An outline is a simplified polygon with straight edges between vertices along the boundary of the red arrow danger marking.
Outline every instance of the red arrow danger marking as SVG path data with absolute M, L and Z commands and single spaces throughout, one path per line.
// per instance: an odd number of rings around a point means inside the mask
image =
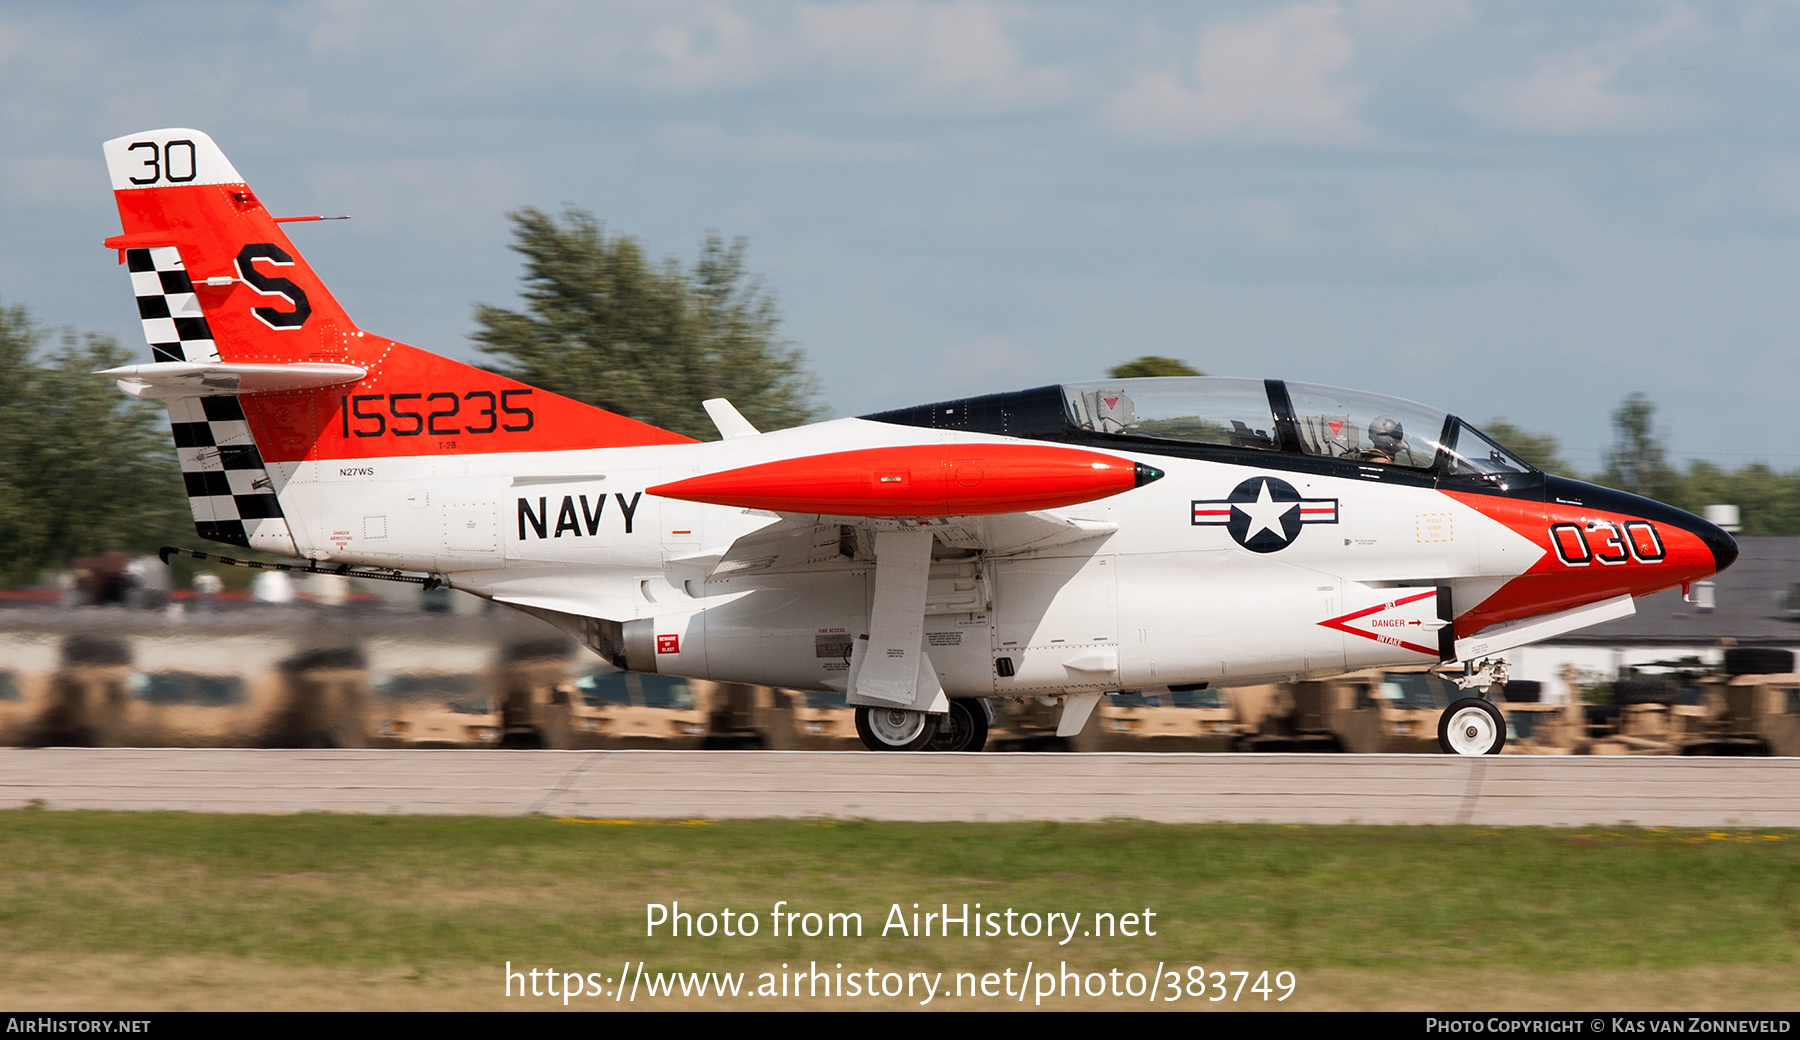
M 1322 626 L 1382 643 L 1397 646 L 1416 653 L 1438 656 L 1440 650 L 1401 639 L 1394 635 L 1351 627 L 1349 623 L 1399 607 L 1437 597 L 1436 589 L 1379 604 L 1317 623 Z M 1367 623 L 1374 627 L 1402 630 L 1411 626 L 1424 626 L 1422 621 L 1397 618 L 1376 618 Z

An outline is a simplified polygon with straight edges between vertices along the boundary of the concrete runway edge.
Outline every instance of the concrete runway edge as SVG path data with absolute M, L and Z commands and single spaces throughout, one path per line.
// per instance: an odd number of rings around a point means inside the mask
M 1168 823 L 1247 823 L 1530 826 L 1622 825 L 1717 828 L 1800 828 L 1800 759 L 1232 754 L 900 754 L 844 752 L 126 749 L 0 749 L 0 808 L 257 813 L 339 813 L 515 816 L 533 814 L 611 819 L 859 818 L 895 821 L 1090 821 L 1125 818 Z

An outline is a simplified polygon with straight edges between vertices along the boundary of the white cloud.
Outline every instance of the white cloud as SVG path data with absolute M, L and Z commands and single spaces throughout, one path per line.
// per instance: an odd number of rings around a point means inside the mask
M 1031 385 L 1043 365 L 1043 360 L 1008 335 L 996 333 L 958 344 L 940 353 L 932 367 L 932 376 L 927 385 L 942 386 L 996 386 Z
M 331 200 L 333 211 L 353 215 L 362 227 L 383 230 L 422 225 L 442 227 L 464 226 L 516 207 L 529 182 L 528 174 L 506 158 L 477 156 L 449 165 L 435 159 L 379 158 L 314 163 L 308 185 L 314 198 Z M 257 175 L 246 171 L 245 175 L 254 185 Z M 276 199 L 276 207 L 290 205 Z
M 103 180 L 97 173 L 95 161 L 89 157 L 54 154 L 38 154 L 0 160 L 0 189 L 9 199 L 28 204 L 78 208 L 90 203 Z
M 1370 133 L 1356 113 L 1368 89 L 1345 78 L 1356 59 L 1356 44 L 1343 28 L 1343 11 L 1338 3 L 1302 3 L 1252 18 L 1204 29 L 1191 69 L 1149 73 L 1115 97 L 1109 107 L 1112 119 L 1131 134 L 1170 140 L 1222 138 L 1272 142 L 1337 144 L 1358 141 Z
M 1800 164 L 1782 163 L 1774 166 L 1763 178 L 1766 198 L 1778 212 L 1788 215 L 1800 214 Z
M 722 7 L 709 5 L 691 17 L 653 29 L 648 48 L 656 63 L 655 80 L 663 84 L 693 89 L 753 82 L 767 71 L 767 67 L 784 47 L 748 19 Z
M 713 123 L 682 123 L 665 127 L 658 135 L 659 144 L 673 153 L 715 161 L 725 160 L 756 165 L 831 164 L 880 163 L 911 160 L 919 154 L 915 143 L 903 141 L 862 141 L 828 138 L 787 131 L 732 136 Z
M 797 27 L 801 40 L 828 63 L 860 72 L 897 78 L 907 92 L 939 99 L 949 97 L 986 106 L 1017 108 L 1058 102 L 1069 95 L 1075 81 L 1070 70 L 1059 67 L 1026 65 L 1009 25 L 1016 18 L 1013 8 L 991 3 L 924 4 L 907 0 L 879 0 L 868 3 L 806 6 L 798 12 Z
M 1471 18 L 1472 14 L 1468 0 L 1352 0 L 1346 11 L 1346 19 L 1354 28 L 1354 34 L 1371 46 L 1381 43 L 1388 46 L 1410 47 Z
M 1371 198 L 1366 196 L 1362 201 L 1369 208 L 1372 232 L 1394 253 L 1431 254 L 1455 252 L 1481 245 L 1481 230 L 1474 216 L 1464 208 L 1444 200 L 1418 195 L 1404 197 L 1384 192 Z
M 1269 196 L 1243 198 L 1232 206 L 1231 221 L 1237 228 L 1266 247 L 1284 251 L 1305 249 L 1319 244 L 1319 236 L 1305 227 L 1290 200 Z
M 1696 115 L 1697 105 L 1671 91 L 1659 88 L 1630 94 L 1617 81 L 1635 59 L 1668 46 L 1691 41 L 1699 32 L 1698 17 L 1687 7 L 1671 7 L 1657 24 L 1619 39 L 1549 56 L 1526 78 L 1488 83 L 1471 91 L 1462 98 L 1465 109 L 1495 126 L 1518 131 L 1566 135 L 1597 131 L 1639 131 L 1659 129 L 1686 121 Z

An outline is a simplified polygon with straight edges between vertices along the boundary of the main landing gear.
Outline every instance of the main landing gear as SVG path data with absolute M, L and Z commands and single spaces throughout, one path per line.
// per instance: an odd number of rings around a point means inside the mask
M 919 750 L 965 752 L 978 752 L 985 746 L 989 723 L 985 708 L 978 700 L 951 700 L 949 712 L 938 715 L 886 707 L 857 707 L 854 712 L 858 734 L 867 749 L 879 751 L 914 751 Z
M 876 751 L 914 751 L 923 749 L 937 733 L 939 717 L 923 712 L 893 708 L 860 706 L 855 708 L 855 721 L 859 737 L 868 749 Z
M 987 738 L 989 721 L 984 705 L 978 701 L 963 699 L 950 701 L 950 711 L 939 718 L 937 734 L 927 743 L 927 750 L 954 752 L 980 752 Z

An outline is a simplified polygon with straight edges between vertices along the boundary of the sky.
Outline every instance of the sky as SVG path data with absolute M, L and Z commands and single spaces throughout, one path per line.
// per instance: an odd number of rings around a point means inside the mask
M 169 126 L 206 131 L 277 214 L 351 214 L 351 221 L 289 226 L 290 235 L 362 328 L 469 361 L 475 305 L 515 306 L 521 268 L 507 213 L 579 206 L 655 254 L 692 262 L 708 231 L 748 240 L 747 263 L 780 304 L 783 336 L 802 349 L 835 416 L 1102 375 L 1107 367 L 1147 353 L 1181 358 L 1210 374 L 1289 378 L 1387 393 L 1557 436 L 1578 468 L 1598 470 L 1617 402 L 1634 391 L 1650 397 L 1674 457 L 1800 469 L 1800 290 L 1800 1 L 1715 3 L 1326 0 L 1287 3 L 563 2 L 0 3 L 0 305 L 24 304 L 41 323 L 109 334 L 147 356 L 125 276 L 99 242 L 119 229 L 99 146 L 104 139 Z

